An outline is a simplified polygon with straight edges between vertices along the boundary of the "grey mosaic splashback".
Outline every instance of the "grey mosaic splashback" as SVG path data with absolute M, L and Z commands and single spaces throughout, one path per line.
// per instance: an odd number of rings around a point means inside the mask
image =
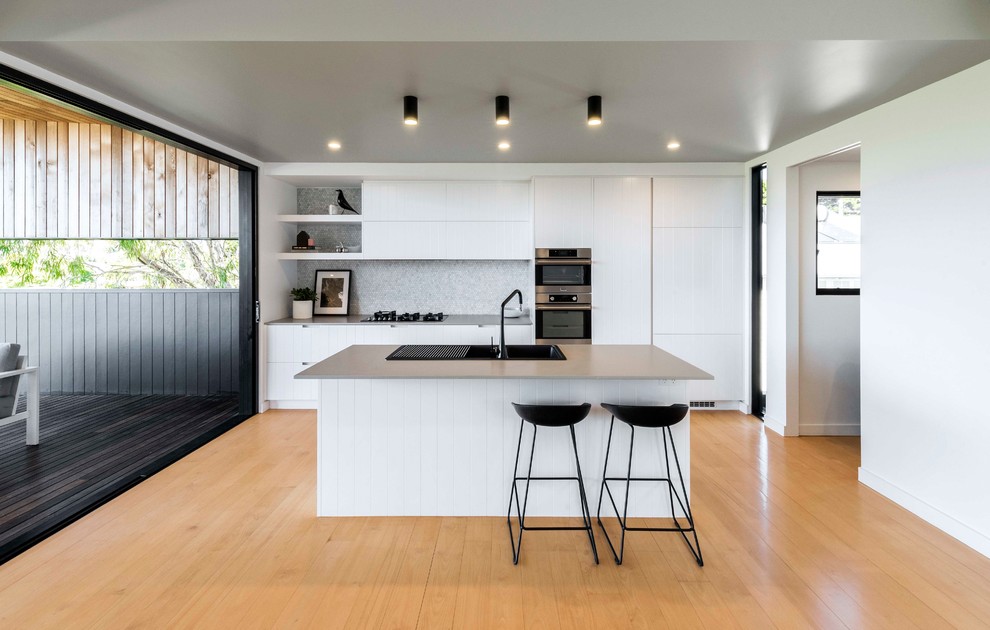
M 336 188 L 298 188 L 297 193 L 297 214 L 329 214 L 329 205 L 336 202 Z M 342 187 L 345 198 L 358 213 L 362 212 L 360 187 Z
M 314 287 L 316 270 L 352 270 L 350 314 L 371 313 L 377 310 L 391 310 L 415 312 L 440 311 L 459 314 L 496 314 L 502 300 L 514 289 L 520 288 L 528 305 L 532 292 L 533 281 L 529 261 L 412 261 L 357 260 L 353 261 L 300 261 L 297 268 L 298 286 Z

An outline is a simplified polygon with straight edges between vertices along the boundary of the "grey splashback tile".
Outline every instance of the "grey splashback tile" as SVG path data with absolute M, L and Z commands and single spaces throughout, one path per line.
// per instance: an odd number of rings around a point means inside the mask
M 308 224 L 299 226 L 299 231 L 305 231 L 315 241 L 315 245 L 321 250 L 327 252 L 333 252 L 337 246 L 341 244 L 348 247 L 350 252 L 357 252 L 361 251 L 362 236 L 361 225 L 348 224 Z
M 391 310 L 415 312 L 439 311 L 461 314 L 487 314 L 496 313 L 501 302 L 513 289 L 520 288 L 528 305 L 532 292 L 533 281 L 529 261 L 411 261 L 358 260 L 354 261 L 299 261 L 297 269 L 298 286 L 315 287 L 315 275 L 317 270 L 352 270 L 350 313 L 369 313 L 379 310 Z
M 329 204 L 335 203 L 337 195 L 336 188 L 298 188 L 297 193 L 297 213 L 302 214 L 329 214 Z M 361 196 L 361 187 L 342 187 L 345 198 L 358 213 L 362 213 Z

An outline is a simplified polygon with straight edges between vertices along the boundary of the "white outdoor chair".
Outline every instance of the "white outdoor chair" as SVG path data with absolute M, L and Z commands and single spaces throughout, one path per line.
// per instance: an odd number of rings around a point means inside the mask
M 26 444 L 36 446 L 39 442 L 40 418 L 40 392 L 37 367 L 25 367 L 25 357 L 16 355 L 20 349 L 19 344 L 0 344 L 0 427 L 26 420 Z M 27 383 L 27 408 L 25 412 L 15 413 L 21 390 L 21 375 Z M 10 359 L 16 356 L 13 370 L 2 371 L 5 363 L 9 365 Z

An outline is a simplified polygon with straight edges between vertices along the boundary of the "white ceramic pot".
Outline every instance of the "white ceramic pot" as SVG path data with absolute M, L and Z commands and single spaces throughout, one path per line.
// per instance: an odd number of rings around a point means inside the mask
M 310 300 L 298 301 L 294 300 L 292 303 L 293 306 L 292 311 L 292 319 L 311 319 L 313 316 L 314 302 Z

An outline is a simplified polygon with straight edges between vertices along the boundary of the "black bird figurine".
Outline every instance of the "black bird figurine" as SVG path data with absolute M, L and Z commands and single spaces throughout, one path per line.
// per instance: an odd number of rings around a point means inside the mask
M 346 199 L 342 190 L 340 189 L 336 189 L 337 195 L 336 205 L 346 211 L 356 214 L 358 213 L 349 203 Z

